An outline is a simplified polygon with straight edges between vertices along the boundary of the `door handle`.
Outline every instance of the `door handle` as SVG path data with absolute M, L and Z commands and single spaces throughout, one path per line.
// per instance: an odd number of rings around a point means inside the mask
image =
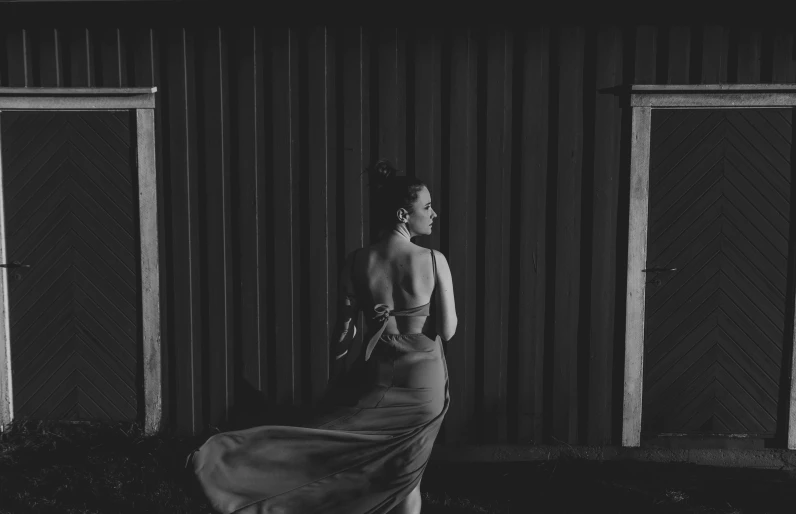
M 19 263 L 21 262 L 15 261 L 11 263 L 1 264 L 0 263 L 0 268 L 30 268 L 30 265 Z
M 678 269 L 676 268 L 668 268 L 652 267 L 654 268 L 649 268 L 641 270 L 641 271 L 646 273 L 649 272 L 653 273 L 662 272 L 670 272 L 675 271 Z

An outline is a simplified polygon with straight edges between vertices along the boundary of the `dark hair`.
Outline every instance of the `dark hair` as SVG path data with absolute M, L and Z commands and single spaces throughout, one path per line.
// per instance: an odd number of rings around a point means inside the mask
M 398 170 L 386 159 L 381 159 L 373 167 L 368 170 L 369 180 L 369 185 L 371 189 L 371 222 L 378 231 L 389 229 L 397 222 L 396 213 L 399 208 L 404 208 L 411 213 L 414 202 L 417 200 L 420 191 L 427 186 L 420 180 L 416 178 L 398 174 Z

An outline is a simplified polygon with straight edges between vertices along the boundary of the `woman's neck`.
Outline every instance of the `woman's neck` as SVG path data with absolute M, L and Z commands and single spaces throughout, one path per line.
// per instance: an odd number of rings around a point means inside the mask
M 387 234 L 387 237 L 391 239 L 401 240 L 407 242 L 411 242 L 411 235 L 409 231 L 404 224 L 394 226 Z

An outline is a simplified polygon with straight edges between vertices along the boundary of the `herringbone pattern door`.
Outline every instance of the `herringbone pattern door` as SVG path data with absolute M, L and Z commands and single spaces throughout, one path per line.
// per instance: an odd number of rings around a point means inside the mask
M 785 326 L 785 296 L 790 226 L 791 140 L 791 110 L 693 110 L 653 111 L 651 143 L 648 251 L 648 268 L 678 268 L 675 272 L 647 273 L 644 380 L 642 429 L 648 433 L 673 433 L 711 435 L 738 434 L 773 436 L 776 426 L 780 373 Z
M 139 327 L 138 215 L 131 148 L 135 148 L 128 111 L 118 112 L 4 112 L 0 114 L 5 210 L 7 260 L 31 266 L 8 269 L 11 340 L 11 358 L 15 416 L 19 418 L 58 419 L 134 420 L 137 415 L 137 382 Z

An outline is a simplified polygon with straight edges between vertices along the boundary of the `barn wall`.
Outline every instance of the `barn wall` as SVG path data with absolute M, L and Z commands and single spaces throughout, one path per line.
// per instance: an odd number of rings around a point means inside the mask
M 182 434 L 224 424 L 234 405 L 309 405 L 322 394 L 327 379 L 328 337 L 334 321 L 337 271 L 347 252 L 370 242 L 368 189 L 362 169 L 381 156 L 429 182 L 439 219 L 437 232 L 418 243 L 444 251 L 452 267 L 460 325 L 447 346 L 452 402 L 440 441 L 446 443 L 521 443 L 620 444 L 630 130 L 629 111 L 615 86 L 633 83 L 796 82 L 792 31 L 714 26 L 553 26 L 498 30 L 189 28 L 119 29 L 10 29 L 0 34 L 0 86 L 158 86 L 157 132 L 162 218 L 164 349 L 167 424 Z

